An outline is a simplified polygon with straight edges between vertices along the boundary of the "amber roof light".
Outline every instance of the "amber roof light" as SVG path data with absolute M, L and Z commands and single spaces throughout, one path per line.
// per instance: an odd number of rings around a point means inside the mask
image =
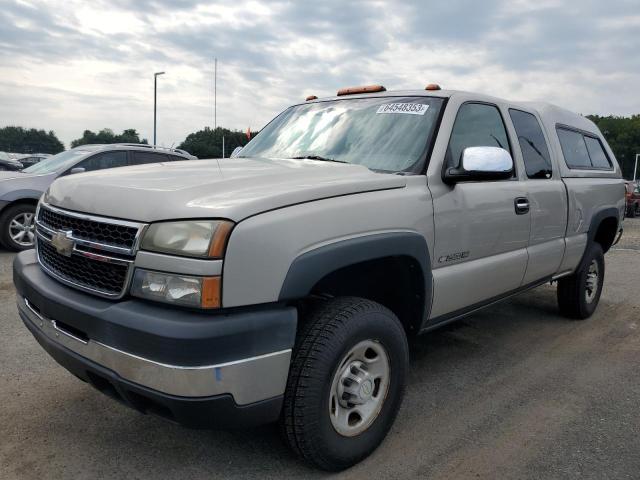
M 369 93 L 382 92 L 387 91 L 385 87 L 381 85 L 370 85 L 366 86 L 362 86 L 343 88 L 337 91 L 337 96 L 351 95 L 354 94 Z
M 315 99 L 319 98 L 315 95 L 310 95 L 306 97 L 305 101 L 317 100 Z
M 441 89 L 440 85 L 431 83 L 432 84 L 428 84 L 425 88 L 425 90 L 430 91 L 432 91 L 441 90 Z

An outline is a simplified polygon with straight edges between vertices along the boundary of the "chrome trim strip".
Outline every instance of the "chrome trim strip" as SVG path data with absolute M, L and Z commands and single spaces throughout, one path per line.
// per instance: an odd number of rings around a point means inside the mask
M 18 295 L 18 309 L 35 328 L 50 340 L 87 359 L 113 371 L 123 378 L 140 385 L 168 394 L 184 397 L 205 397 L 223 394 L 231 394 L 237 404 L 244 405 L 281 395 L 285 390 L 291 355 L 291 349 L 284 350 L 214 365 L 190 366 L 171 365 L 158 362 L 119 350 L 91 339 L 86 343 L 55 328 L 54 320 L 49 319 L 38 313 L 29 305 L 28 300 Z
M 132 250 L 125 247 L 119 247 L 107 244 L 85 240 L 74 236 L 68 237 L 73 240 L 76 244 L 99 250 L 108 251 L 115 253 L 120 253 L 126 255 L 133 255 Z M 42 229 L 46 234 L 53 235 L 59 232 L 58 231 L 50 228 L 41 222 L 36 219 L 36 223 L 37 229 Z

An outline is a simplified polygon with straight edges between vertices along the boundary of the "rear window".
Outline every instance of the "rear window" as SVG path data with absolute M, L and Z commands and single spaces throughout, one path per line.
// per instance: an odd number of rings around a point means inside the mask
M 611 168 L 611 164 L 607 156 L 599 139 L 589 136 L 585 136 L 585 140 L 590 157 L 593 167 L 598 168 L 602 168 L 607 169 Z
M 611 169 L 612 165 L 599 139 L 588 135 L 584 135 L 577 131 L 562 127 L 557 127 L 557 131 L 565 161 L 568 167 L 574 169 Z
M 576 131 L 558 128 L 557 131 L 564 157 L 567 165 L 571 168 L 579 169 L 592 167 L 590 159 L 584 139 L 582 134 Z
M 529 113 L 510 108 L 509 112 L 515 129 L 517 134 L 528 178 L 535 179 L 548 179 L 552 177 L 552 166 L 548 148 L 545 138 L 539 123 L 535 116 Z

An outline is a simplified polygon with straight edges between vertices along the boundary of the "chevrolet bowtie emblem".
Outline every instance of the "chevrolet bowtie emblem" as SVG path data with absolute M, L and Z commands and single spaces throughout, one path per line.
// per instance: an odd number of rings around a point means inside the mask
M 51 239 L 51 243 L 55 248 L 58 253 L 65 256 L 70 257 L 73 251 L 75 244 L 74 240 L 72 238 L 72 231 L 71 230 L 67 231 L 60 231 L 54 234 Z

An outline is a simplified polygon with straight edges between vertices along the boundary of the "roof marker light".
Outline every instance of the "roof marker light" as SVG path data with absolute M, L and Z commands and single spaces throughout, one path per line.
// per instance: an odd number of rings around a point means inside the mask
M 430 84 L 428 84 L 425 88 L 425 90 L 430 91 L 434 91 L 441 90 L 441 89 L 440 85 L 432 83 Z
M 354 94 L 369 93 L 382 92 L 387 91 L 385 87 L 381 85 L 370 85 L 366 86 L 362 86 L 343 88 L 337 92 L 337 96 L 351 95 Z
M 314 95 L 310 95 L 306 97 L 305 101 L 307 101 L 316 100 L 318 97 Z

